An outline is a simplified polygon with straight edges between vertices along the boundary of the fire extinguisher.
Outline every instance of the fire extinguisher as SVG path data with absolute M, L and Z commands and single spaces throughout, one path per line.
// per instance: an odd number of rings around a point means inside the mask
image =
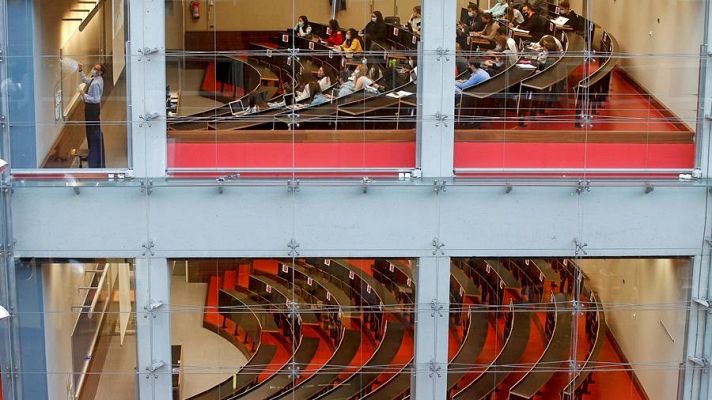
M 190 8 L 191 14 L 193 19 L 200 19 L 200 1 L 195 0 L 197 1 L 191 1 L 189 6 Z

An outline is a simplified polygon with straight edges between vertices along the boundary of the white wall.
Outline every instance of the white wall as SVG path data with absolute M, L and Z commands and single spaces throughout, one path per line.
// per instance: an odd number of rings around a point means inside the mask
M 93 268 L 95 264 L 50 264 L 42 268 L 44 289 L 44 303 L 45 343 L 47 367 L 47 377 L 49 400 L 67 400 L 67 388 L 71 380 L 72 362 L 72 353 L 71 336 L 76 319 L 71 306 L 82 303 L 82 292 L 78 291 L 78 287 L 84 286 L 84 268 Z
M 584 260 L 579 264 L 591 280 L 591 284 L 604 304 L 607 325 L 629 362 L 634 365 L 635 372 L 650 400 L 667 400 L 677 398 L 678 378 L 677 365 L 683 361 L 687 314 L 685 304 L 689 300 L 690 278 L 690 261 L 686 259 L 610 259 L 606 260 Z M 650 305 L 644 310 L 638 308 L 621 306 L 629 304 Z M 667 327 L 672 337 L 668 336 L 663 324 Z
M 637 57 L 623 57 L 624 70 L 691 127 L 695 129 L 698 78 L 699 52 L 704 30 L 704 14 L 705 0 L 615 0 L 590 0 L 591 19 L 613 34 L 619 42 L 623 52 Z M 655 57 L 643 57 L 648 54 L 660 55 Z
M 80 62 L 90 63 L 102 61 L 97 57 L 104 52 L 102 40 L 102 30 L 104 26 L 104 16 L 102 12 L 96 15 L 84 31 L 78 33 L 79 22 L 69 21 L 62 21 L 62 17 L 69 16 L 68 10 L 77 7 L 76 0 L 56 0 L 52 1 L 34 2 L 35 24 L 34 34 L 35 40 L 35 61 L 34 70 L 36 103 L 35 107 L 37 158 L 38 166 L 42 163 L 64 126 L 64 121 L 55 119 L 55 92 L 60 86 L 60 78 L 64 77 L 64 92 L 65 104 L 76 92 L 77 74 L 65 67 L 63 72 L 60 63 L 60 47 L 64 50 L 65 57 L 77 58 Z M 105 3 L 111 13 L 111 1 Z M 105 27 L 110 34 L 111 27 L 108 23 Z M 111 49 L 106 49 L 107 53 L 111 53 Z M 111 48 L 111 41 L 107 46 Z

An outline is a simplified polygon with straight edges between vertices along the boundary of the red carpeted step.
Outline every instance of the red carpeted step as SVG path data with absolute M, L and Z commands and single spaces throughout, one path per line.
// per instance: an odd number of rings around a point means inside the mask
M 239 264 L 237 270 L 237 282 L 238 286 L 245 288 L 249 288 L 249 280 L 251 272 L 251 264 Z
M 219 91 L 219 83 L 216 79 L 216 63 L 212 62 L 208 64 L 205 70 L 202 82 L 200 87 L 201 92 L 211 93 L 215 93 Z
M 204 322 L 218 329 L 223 326 L 224 317 L 217 312 L 218 300 L 218 293 L 222 280 L 219 276 L 210 276 L 206 298 L 206 308 L 204 316 Z
M 223 288 L 226 289 L 234 289 L 236 285 L 237 275 L 237 271 L 233 270 L 227 270 L 229 271 L 225 271 L 224 278 Z
M 329 335 L 317 331 L 321 329 L 311 325 L 302 325 L 302 336 L 320 339 L 318 348 L 309 364 L 304 368 L 300 377 L 300 381 L 304 380 L 311 376 L 320 368 L 325 365 L 334 353 L 331 347 L 323 338 Z
M 277 333 L 267 332 L 269 333 L 263 333 L 261 337 L 261 343 L 274 345 L 276 349 L 275 355 L 258 379 L 258 382 L 261 382 L 277 372 L 289 361 L 293 349 L 285 347 L 283 339 L 274 335 L 280 335 Z
M 277 275 L 278 273 L 279 264 L 278 261 L 269 259 L 255 259 L 252 265 L 254 271 L 259 271 L 267 273 L 273 275 Z

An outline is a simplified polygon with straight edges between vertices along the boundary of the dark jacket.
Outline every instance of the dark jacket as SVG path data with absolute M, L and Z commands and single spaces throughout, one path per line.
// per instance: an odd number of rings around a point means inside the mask
M 369 41 L 384 41 L 386 37 L 387 27 L 385 22 L 376 22 L 370 21 L 364 29 L 364 33 Z
M 549 23 L 547 19 L 537 13 L 532 16 L 526 19 L 525 22 L 520 25 L 519 28 L 530 32 L 531 35 L 535 37 L 540 37 L 548 32 L 547 24 Z

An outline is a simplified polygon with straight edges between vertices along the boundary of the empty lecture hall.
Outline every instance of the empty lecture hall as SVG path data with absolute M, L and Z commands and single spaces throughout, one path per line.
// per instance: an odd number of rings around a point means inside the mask
M 0 400 L 703 400 L 712 398 L 712 48 L 712 0 L 0 0 Z

